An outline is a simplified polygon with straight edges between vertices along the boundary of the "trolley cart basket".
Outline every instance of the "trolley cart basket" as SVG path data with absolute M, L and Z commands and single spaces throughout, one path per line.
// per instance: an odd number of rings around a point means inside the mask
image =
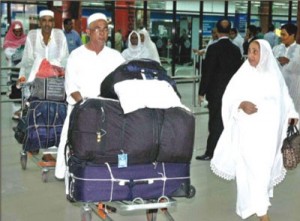
M 168 210 L 169 208 L 177 206 L 177 202 L 174 198 L 170 198 L 162 196 L 158 199 L 152 200 L 144 200 L 141 198 L 137 198 L 131 201 L 120 201 L 100 203 L 85 203 L 81 205 L 81 221 L 92 221 L 92 213 L 96 214 L 101 220 L 108 221 L 114 221 L 110 214 L 117 213 L 122 214 L 135 211 L 142 210 L 146 210 L 146 221 L 156 221 L 158 211 L 161 211 L 168 221 L 175 221 Z
M 189 174 L 190 166 L 188 163 L 155 163 L 134 165 L 130 165 L 125 168 L 120 168 L 116 165 L 105 164 L 97 165 L 86 162 L 81 162 L 72 157 L 68 160 L 68 172 L 67 199 L 72 202 L 77 202 L 82 204 L 82 220 L 91 221 L 91 211 L 96 211 L 99 216 L 104 220 L 111 220 L 108 215 L 108 211 L 113 212 L 119 212 L 139 210 L 147 210 L 147 214 L 148 220 L 155 220 L 157 210 L 162 208 L 165 215 L 171 217 L 167 210 L 167 208 L 175 205 L 174 197 L 181 197 L 192 198 L 195 194 L 195 188 L 190 183 L 190 178 Z
M 67 106 L 65 102 L 59 102 L 43 100 L 31 100 L 31 97 L 27 98 L 25 90 L 31 87 L 33 83 L 26 83 L 22 85 L 22 117 L 18 124 L 14 129 L 15 133 L 15 137 L 22 146 L 22 150 L 20 154 L 20 160 L 22 169 L 25 170 L 27 166 L 27 155 L 31 158 L 36 165 L 42 169 L 42 178 L 43 182 L 48 182 L 48 173 L 50 170 L 54 170 L 56 162 L 53 156 L 57 154 L 57 149 L 60 139 L 60 135 L 66 115 L 66 110 Z M 42 154 L 38 153 L 43 149 Z M 46 157 L 49 161 L 45 161 Z

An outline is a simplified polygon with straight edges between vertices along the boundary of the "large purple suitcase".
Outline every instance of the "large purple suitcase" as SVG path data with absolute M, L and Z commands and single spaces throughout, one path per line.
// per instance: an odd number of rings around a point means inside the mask
M 68 198 L 73 201 L 88 202 L 102 202 L 126 200 L 132 200 L 138 197 L 145 199 L 157 199 L 162 196 L 173 197 L 189 197 L 190 193 L 190 164 L 186 163 L 163 163 L 131 165 L 125 168 L 120 168 L 108 164 L 96 165 L 88 165 L 85 163 L 76 162 L 74 158 L 69 160 L 69 193 Z

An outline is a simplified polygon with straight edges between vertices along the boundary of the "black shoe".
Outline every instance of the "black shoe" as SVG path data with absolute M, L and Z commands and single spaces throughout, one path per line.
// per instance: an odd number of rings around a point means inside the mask
M 205 154 L 201 156 L 196 156 L 196 160 L 199 160 L 208 161 L 212 159 L 212 156 L 210 156 Z

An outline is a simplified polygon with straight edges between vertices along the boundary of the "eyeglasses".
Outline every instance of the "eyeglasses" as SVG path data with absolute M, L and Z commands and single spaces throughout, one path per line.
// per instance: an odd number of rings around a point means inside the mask
M 98 34 L 104 32 L 102 33 L 107 33 L 108 31 L 108 27 L 106 27 L 102 29 L 99 27 L 95 27 L 97 28 L 88 28 L 92 31 L 93 31 Z

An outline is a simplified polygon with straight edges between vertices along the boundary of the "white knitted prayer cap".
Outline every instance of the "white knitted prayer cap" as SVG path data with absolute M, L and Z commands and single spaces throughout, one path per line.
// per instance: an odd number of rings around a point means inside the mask
M 21 29 L 22 28 L 21 25 L 17 24 L 16 24 L 13 29 Z
M 88 26 L 93 22 L 97 20 L 105 20 L 107 23 L 107 18 L 105 14 L 101 13 L 95 13 L 91 15 L 90 15 L 87 21 Z
M 42 10 L 41 12 L 40 10 L 39 16 L 40 18 L 44 16 L 50 16 L 54 18 L 54 12 L 50 10 Z

